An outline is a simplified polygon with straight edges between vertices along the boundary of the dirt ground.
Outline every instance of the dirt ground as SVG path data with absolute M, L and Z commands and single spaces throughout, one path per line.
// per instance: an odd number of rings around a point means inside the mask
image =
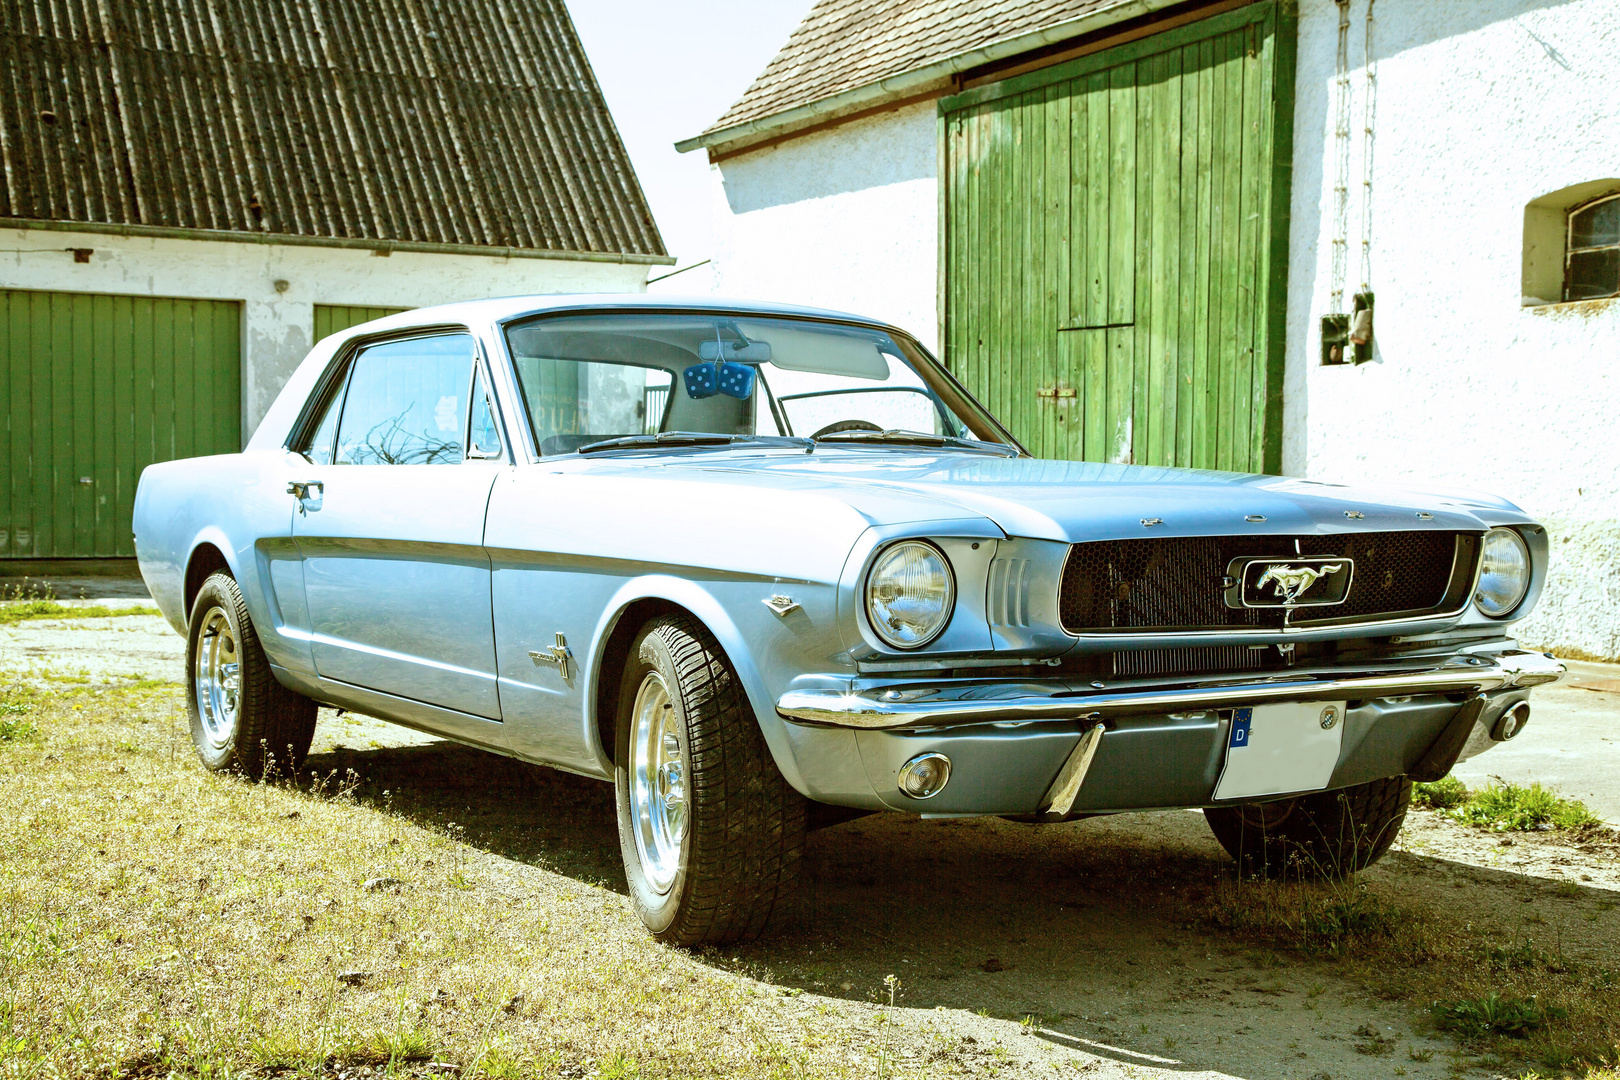
M 993 819 L 926 821 L 892 814 L 865 818 L 812 834 L 803 897 L 782 928 L 754 946 L 702 955 L 706 963 L 774 988 L 783 1007 L 846 1010 L 852 1023 L 872 1025 L 894 975 L 897 1023 L 875 1027 L 902 1073 L 1333 1080 L 1522 1075 L 1527 1069 L 1460 1052 L 1452 1039 L 1429 1032 L 1410 1002 L 1382 998 L 1338 963 L 1255 947 L 1187 916 L 1228 863 L 1197 812 L 1135 814 L 1037 828 Z M 561 878 L 596 892 L 627 921 L 635 919 L 625 898 L 609 787 L 600 783 L 495 758 L 368 719 L 323 712 L 310 767 L 359 773 L 371 792 L 393 791 L 394 807 L 434 824 L 456 821 L 492 876 L 524 894 Z M 1497 930 L 1504 944 L 1533 941 L 1594 970 L 1620 971 L 1620 848 L 1609 838 L 1576 843 L 1548 834 L 1504 836 L 1467 829 L 1432 813 L 1416 811 L 1392 854 L 1358 882 L 1412 910 Z M 39 621 L 0 626 L 0 677 L 56 684 L 180 677 L 182 642 L 155 616 Z M 1620 692 L 1563 688 L 1538 692 L 1536 717 L 1520 741 L 1479 760 L 1477 772 L 1509 774 L 1524 761 L 1557 764 L 1574 745 L 1585 781 L 1572 791 L 1613 822 L 1620 817 L 1620 743 L 1572 739 L 1570 724 L 1620 735 Z M 1613 678 L 1616 670 L 1590 665 L 1587 679 Z

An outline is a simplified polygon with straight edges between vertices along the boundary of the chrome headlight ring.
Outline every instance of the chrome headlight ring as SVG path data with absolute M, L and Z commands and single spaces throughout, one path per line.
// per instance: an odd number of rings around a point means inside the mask
M 866 615 L 871 628 L 882 641 L 895 649 L 912 650 L 924 647 L 939 637 L 950 623 L 956 601 L 956 585 L 954 571 L 944 552 L 930 542 L 919 540 L 902 540 L 882 548 L 876 555 L 868 572 L 864 588 Z
M 1531 556 L 1527 543 L 1515 529 L 1497 527 L 1489 530 L 1483 539 L 1479 573 L 1474 592 L 1474 604 L 1481 613 L 1491 618 L 1503 618 L 1511 614 L 1521 605 L 1530 587 L 1532 576 Z

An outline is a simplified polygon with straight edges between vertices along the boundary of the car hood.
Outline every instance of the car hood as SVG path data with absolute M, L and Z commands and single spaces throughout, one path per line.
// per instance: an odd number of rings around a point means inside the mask
M 816 452 L 683 461 L 676 469 L 726 474 L 733 483 L 748 475 L 755 484 L 811 485 L 825 494 L 838 494 L 876 524 L 916 519 L 919 505 L 938 504 L 940 517 L 951 516 L 950 508 L 990 519 L 1008 535 L 1069 542 L 1143 535 L 1148 528 L 1156 535 L 1322 534 L 1353 531 L 1435 529 L 1481 530 L 1504 517 L 1523 517 L 1514 505 L 1488 495 L 1325 483 L 1277 476 L 1113 464 L 980 456 L 976 454 L 818 448 Z

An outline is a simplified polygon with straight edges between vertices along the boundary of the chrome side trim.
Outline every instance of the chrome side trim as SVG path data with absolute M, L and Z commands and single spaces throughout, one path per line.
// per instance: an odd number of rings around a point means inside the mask
M 1454 656 L 1435 666 L 1365 669 L 1345 676 L 1330 669 L 1293 672 L 1263 679 L 1227 679 L 1109 691 L 1074 690 L 1066 683 L 959 684 L 931 687 L 914 685 L 898 691 L 892 684 L 856 688 L 791 690 L 778 699 L 778 713 L 793 722 L 864 729 L 880 729 L 980 723 L 1052 720 L 1093 720 L 1116 715 L 1165 713 L 1283 701 L 1349 700 L 1421 694 L 1475 693 L 1556 682 L 1565 672 L 1565 666 L 1546 653 L 1508 652 L 1495 656 Z
M 1041 812 L 1061 817 L 1068 814 L 1088 773 L 1105 731 L 1105 724 L 1097 723 L 1081 737 L 1041 801 Z

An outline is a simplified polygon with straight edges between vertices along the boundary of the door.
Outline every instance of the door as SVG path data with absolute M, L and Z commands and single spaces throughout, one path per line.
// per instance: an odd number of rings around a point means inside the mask
M 327 305 L 315 304 L 313 310 L 313 341 L 318 342 L 328 336 L 364 322 L 409 310 L 401 307 L 338 305 Z
M 363 348 L 354 356 L 302 451 L 312 464 L 287 477 L 297 506 L 292 529 L 301 555 L 313 661 L 320 677 L 492 720 L 501 717 L 495 679 L 489 560 L 482 541 L 489 491 L 503 463 L 474 339 L 465 333 L 442 333 L 388 341 Z
M 947 366 L 1039 457 L 1277 472 L 1281 464 L 1281 405 L 1292 80 L 1293 26 L 1273 4 L 1255 4 L 1145 39 L 958 95 L 941 103 L 944 132 L 944 341 Z
M 146 464 L 173 459 L 241 450 L 240 307 L 236 302 L 0 289 L 0 397 L 9 418 L 0 428 L 0 558 L 133 557 L 132 514 L 136 483 Z

